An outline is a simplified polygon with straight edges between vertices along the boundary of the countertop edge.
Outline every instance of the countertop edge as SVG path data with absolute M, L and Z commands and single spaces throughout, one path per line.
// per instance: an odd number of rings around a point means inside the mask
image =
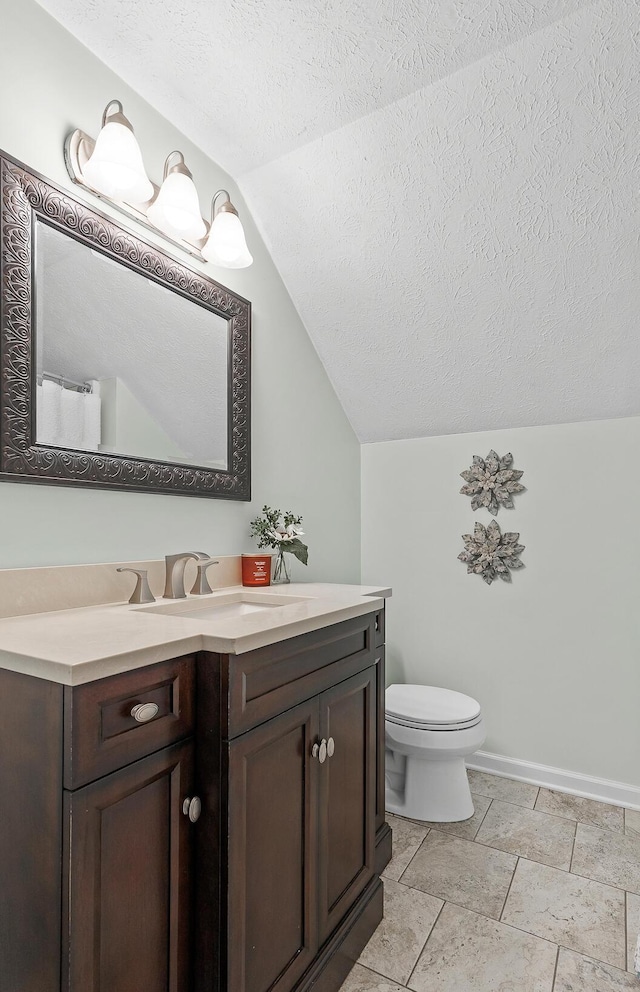
M 222 654 L 241 655 L 253 650 L 286 640 L 382 609 L 385 601 L 391 594 L 390 589 L 367 586 L 354 588 L 354 595 L 359 595 L 360 601 L 335 606 L 327 614 L 286 621 L 280 626 L 233 637 L 218 636 L 200 631 L 169 638 L 162 637 L 155 643 L 129 651 L 114 653 L 105 652 L 104 656 L 71 663 L 0 648 L 0 668 L 17 673 L 72 687 L 142 668 L 187 654 L 204 651 Z M 330 594 L 331 584 L 327 584 L 327 600 L 333 599 Z

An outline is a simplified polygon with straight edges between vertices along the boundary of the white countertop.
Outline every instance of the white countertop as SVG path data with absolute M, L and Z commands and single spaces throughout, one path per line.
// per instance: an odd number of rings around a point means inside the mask
M 292 597 L 291 603 L 236 617 L 204 619 L 195 612 L 189 616 L 163 615 L 149 611 L 158 606 L 177 603 L 173 600 L 161 600 L 147 607 L 119 603 L 11 617 L 0 620 L 0 667 L 67 685 L 78 685 L 199 650 L 230 654 L 239 654 L 371 612 L 382 607 L 392 591 L 388 588 L 324 583 L 293 583 L 266 587 L 231 586 L 219 589 L 207 597 L 188 597 L 188 601 L 204 605 L 231 593 L 249 593 Z

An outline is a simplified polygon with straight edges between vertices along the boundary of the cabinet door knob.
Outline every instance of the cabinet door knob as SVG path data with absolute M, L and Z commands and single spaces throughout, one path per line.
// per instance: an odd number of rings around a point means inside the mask
M 189 817 L 189 819 L 193 824 L 200 818 L 202 806 L 199 797 L 195 797 L 191 798 L 184 798 L 182 810 L 184 815 Z
M 325 762 L 328 756 L 333 754 L 335 745 L 331 737 L 328 742 L 324 737 L 319 744 L 315 743 L 312 747 L 311 754 L 312 758 L 317 759 L 321 764 Z
M 156 717 L 159 711 L 159 706 L 155 703 L 151 702 L 135 704 L 131 710 L 131 715 L 138 723 L 145 723 Z
M 329 758 L 332 757 L 335 751 L 335 744 L 334 740 L 331 736 L 327 742 L 327 755 Z

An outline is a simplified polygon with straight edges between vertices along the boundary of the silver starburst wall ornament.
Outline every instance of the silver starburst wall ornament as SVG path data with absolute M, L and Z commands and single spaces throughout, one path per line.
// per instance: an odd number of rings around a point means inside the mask
M 484 459 L 474 454 L 470 469 L 459 473 L 467 484 L 460 489 L 460 493 L 471 497 L 471 506 L 474 511 L 484 507 L 495 517 L 498 513 L 500 506 L 513 508 L 513 495 L 524 491 L 525 487 L 518 482 L 524 472 L 512 469 L 513 455 L 508 453 L 501 457 L 492 449 Z
M 518 543 L 520 533 L 508 532 L 502 534 L 498 523 L 494 520 L 486 526 L 476 521 L 473 534 L 462 535 L 466 549 L 458 555 L 458 559 L 467 564 L 467 574 L 479 574 L 489 586 L 497 577 L 506 582 L 511 582 L 510 570 L 523 568 L 524 564 L 519 557 L 525 547 Z

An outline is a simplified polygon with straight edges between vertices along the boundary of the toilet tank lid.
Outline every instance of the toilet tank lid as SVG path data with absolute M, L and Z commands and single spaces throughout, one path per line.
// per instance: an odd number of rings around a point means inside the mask
M 473 698 L 455 691 L 438 687 L 412 684 L 394 684 L 387 688 L 385 694 L 385 711 L 391 718 L 395 717 L 433 725 L 462 723 L 478 717 L 481 711 L 480 704 Z

